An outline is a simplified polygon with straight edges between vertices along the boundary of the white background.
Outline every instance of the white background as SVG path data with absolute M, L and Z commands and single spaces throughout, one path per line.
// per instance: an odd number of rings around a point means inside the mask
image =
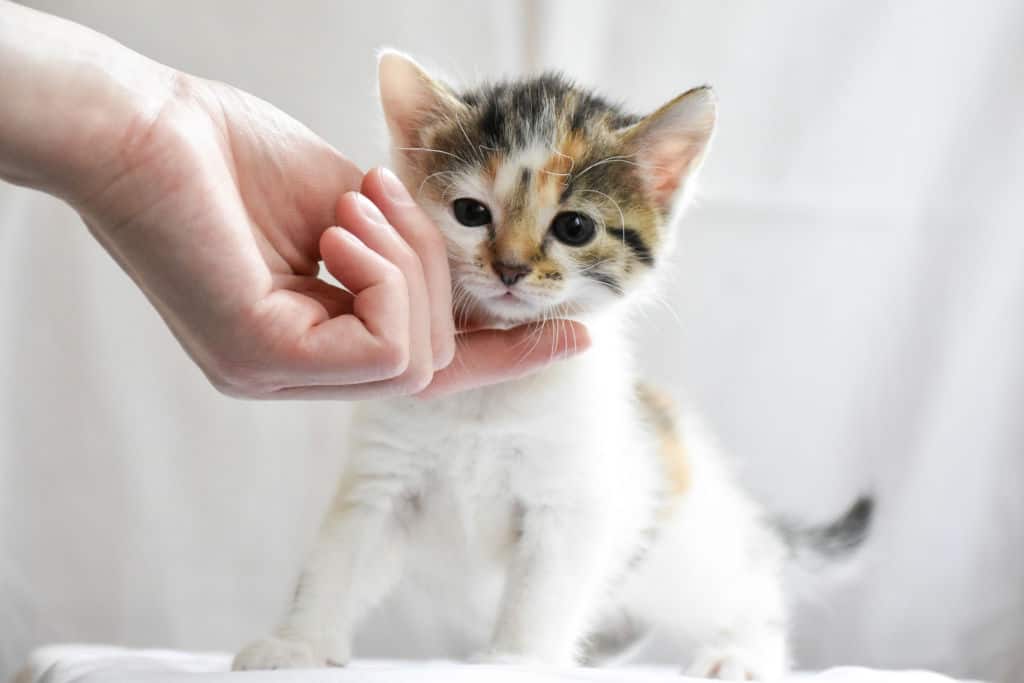
M 876 492 L 878 523 L 851 581 L 819 592 L 798 614 L 798 656 L 805 667 L 843 663 L 924 668 L 1001 680 L 1024 680 L 1024 67 L 1024 5 L 1017 0 L 961 3 L 920 0 L 841 2 L 326 2 L 52 0 L 30 4 L 81 21 L 160 61 L 245 88 L 286 110 L 366 167 L 386 159 L 374 91 L 374 49 L 393 44 L 466 81 L 554 66 L 643 111 L 700 82 L 714 83 L 721 101 L 721 127 L 704 178 L 703 195 L 685 223 L 667 310 L 655 307 L 636 335 L 647 373 L 702 409 L 740 463 L 745 479 L 772 511 L 814 523 L 835 517 L 861 491 Z M 290 592 L 290 583 L 345 458 L 339 447 L 348 414 L 344 404 L 257 404 L 225 399 L 210 388 L 136 289 L 87 234 L 72 211 L 44 195 L 0 185 L 0 679 L 37 643 L 72 640 L 202 649 L 232 649 L 269 628 Z M 395 654 L 427 650 L 371 636 L 364 652 Z

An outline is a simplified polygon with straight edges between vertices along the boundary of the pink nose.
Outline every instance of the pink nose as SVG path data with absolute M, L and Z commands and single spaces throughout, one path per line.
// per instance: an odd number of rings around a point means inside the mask
M 509 287 L 514 285 L 532 271 L 532 267 L 528 265 L 520 263 L 508 263 L 497 261 L 493 261 L 492 266 L 502 283 Z

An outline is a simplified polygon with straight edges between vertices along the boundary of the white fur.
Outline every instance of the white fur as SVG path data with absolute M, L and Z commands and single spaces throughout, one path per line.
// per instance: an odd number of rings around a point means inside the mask
M 348 663 L 358 623 L 403 581 L 432 600 L 440 622 L 452 624 L 483 660 L 569 665 L 577 662 L 589 636 L 630 630 L 634 623 L 661 629 L 679 642 L 679 657 L 690 673 L 735 679 L 779 677 L 787 668 L 786 619 L 781 587 L 782 547 L 738 485 L 711 440 L 691 418 L 680 423 L 691 479 L 683 495 L 672 495 L 655 434 L 640 415 L 623 301 L 573 269 L 571 248 L 554 245 L 551 250 L 566 269 L 558 286 L 527 282 L 516 288 L 516 303 L 500 299 L 507 289 L 475 254 L 487 231 L 457 225 L 447 205 L 426 207 L 447 237 L 454 282 L 499 321 L 534 320 L 573 302 L 586 316 L 593 344 L 590 350 L 525 379 L 431 401 L 399 399 L 362 405 L 355 416 L 348 468 L 300 581 L 293 606 L 273 637 L 249 645 L 235 658 L 236 669 L 273 668 Z M 509 159 L 492 184 L 472 174 L 444 178 L 446 199 L 470 195 L 490 205 L 495 225 L 501 225 L 503 199 L 512 192 L 522 168 L 541 169 L 551 153 L 551 141 L 541 141 Z M 404 122 L 430 94 L 430 79 L 405 58 L 387 52 L 382 58 L 382 97 L 395 140 L 408 137 Z M 690 119 L 699 118 L 707 144 L 714 118 L 713 99 L 700 92 L 700 108 L 685 102 L 686 116 L 674 114 L 670 123 L 692 137 Z M 695 173 L 704 153 L 689 142 L 685 173 Z M 535 206 L 536 229 L 545 227 L 558 208 Z M 644 133 L 643 143 L 657 149 L 654 133 Z
M 305 570 L 295 604 L 273 638 L 249 645 L 235 660 L 238 669 L 347 663 L 358 621 L 403 580 L 436 598 L 435 606 L 479 648 L 481 659 L 567 665 L 574 662 L 587 634 L 622 612 L 678 636 L 681 662 L 701 676 L 776 678 L 786 667 L 785 614 L 780 585 L 781 547 L 761 522 L 758 510 L 735 483 L 713 444 L 691 420 L 683 424 L 693 483 L 662 520 L 665 483 L 653 435 L 643 428 L 633 398 L 633 374 L 620 321 L 610 316 L 592 323 L 594 346 L 586 353 L 524 380 L 437 400 L 400 399 L 361 405 L 346 474 Z M 628 566 L 643 551 L 639 567 Z

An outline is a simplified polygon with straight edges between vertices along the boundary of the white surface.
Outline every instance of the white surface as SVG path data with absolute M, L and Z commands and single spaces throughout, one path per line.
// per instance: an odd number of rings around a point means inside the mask
M 32 654 L 26 679 L 17 683 L 116 683 L 144 680 L 148 683 L 187 683 L 201 680 L 207 683 L 243 683 L 287 683 L 300 680 L 306 683 L 456 683 L 485 680 L 489 683 L 565 683 L 571 681 L 593 681 L 597 683 L 694 683 L 705 679 L 684 677 L 672 669 L 649 667 L 555 670 L 472 665 L 442 661 L 410 662 L 379 660 L 359 660 L 342 669 L 281 670 L 270 672 L 230 672 L 230 655 L 198 654 L 161 650 L 127 650 L 119 648 L 64 645 L 41 648 Z M 778 683 L 952 683 L 953 679 L 923 671 L 885 671 L 851 667 L 843 667 L 816 674 L 796 674 Z
M 648 374 L 700 406 L 743 465 L 746 479 L 773 510 L 816 522 L 834 517 L 864 488 L 879 493 L 878 524 L 853 581 L 821 589 L 797 611 L 797 656 L 805 668 L 850 663 L 892 668 L 919 667 L 995 680 L 1024 680 L 1024 422 L 1024 5 L 1018 0 L 937 3 L 932 0 L 661 2 L 475 0 L 253 3 L 242 0 L 125 3 L 121 0 L 37 0 L 34 4 L 88 23 L 167 63 L 249 89 L 299 118 L 364 165 L 379 161 L 382 128 L 373 98 L 374 48 L 391 43 L 462 76 L 512 73 L 532 65 L 559 67 L 643 109 L 694 84 L 712 81 L 720 95 L 722 124 L 704 176 L 704 197 L 684 227 L 676 286 L 666 297 L 681 321 L 659 309 L 638 333 Z M 345 405 L 261 404 L 228 400 L 212 391 L 138 293 L 81 227 L 76 216 L 50 198 L 2 185 L 0 211 L 0 678 L 15 671 L 33 645 L 72 640 L 229 651 L 267 630 L 289 596 L 294 574 L 344 458 L 337 448 L 347 417 Z M 404 619 L 373 625 L 360 642 L 360 656 L 436 656 L 446 648 L 442 632 Z

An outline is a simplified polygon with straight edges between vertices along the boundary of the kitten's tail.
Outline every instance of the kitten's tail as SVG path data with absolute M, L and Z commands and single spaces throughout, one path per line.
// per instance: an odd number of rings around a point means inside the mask
M 875 504 L 873 497 L 865 495 L 858 498 L 842 517 L 826 525 L 815 527 L 804 527 L 785 522 L 778 523 L 778 528 L 791 553 L 798 561 L 807 559 L 832 562 L 846 558 L 860 548 L 869 535 L 874 518 Z

